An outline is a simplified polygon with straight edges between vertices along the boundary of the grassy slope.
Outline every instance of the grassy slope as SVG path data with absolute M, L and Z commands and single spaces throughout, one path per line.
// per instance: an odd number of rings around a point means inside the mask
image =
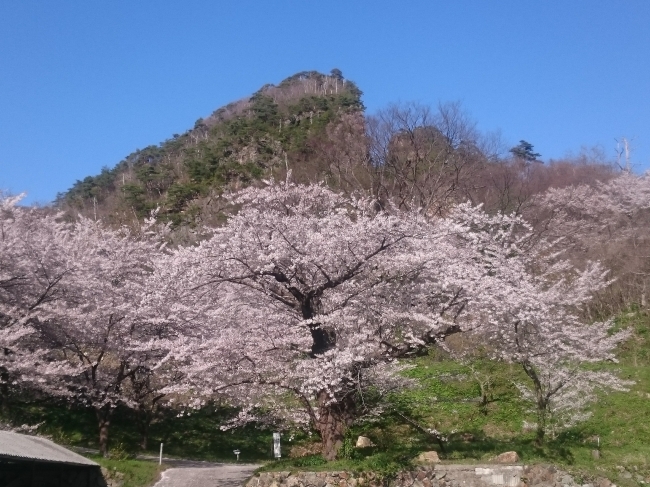
M 526 378 L 516 366 L 483 362 L 479 368 L 482 374 L 491 376 L 491 401 L 483 411 L 477 401 L 480 390 L 469 369 L 435 354 L 414 360 L 415 367 L 408 374 L 420 382 L 422 387 L 400 393 L 393 398 L 394 408 L 423 426 L 436 428 L 449 436 L 444 453 L 434 440 L 395 414 L 386 414 L 378 424 L 355 427 L 350 433 L 343 450 L 344 459 L 325 466 L 317 457 L 287 460 L 270 465 L 266 469 L 377 469 L 390 473 L 405 465 L 420 451 L 436 449 L 444 461 L 483 462 L 504 451 L 516 450 L 525 463 L 555 463 L 563 466 L 581 478 L 586 479 L 596 476 L 604 476 L 623 486 L 638 485 L 633 478 L 638 474 L 650 481 L 650 312 L 631 312 L 618 319 L 618 325 L 633 327 L 636 333 L 619 351 L 620 364 L 606 366 L 617 369 L 622 377 L 636 381 L 629 391 L 604 395 L 591 408 L 593 414 L 590 419 L 549 439 L 541 449 L 533 445 L 534 433 L 521 430 L 524 420 L 534 423 L 534 417 L 520 400 L 514 381 L 524 382 Z M 368 435 L 377 446 L 360 452 L 350 447 L 357 434 Z M 601 459 L 595 460 L 591 451 L 596 449 L 599 437 Z M 633 474 L 632 480 L 622 476 L 620 466 Z
M 106 459 L 96 456 L 92 456 L 91 459 L 111 471 L 121 472 L 124 476 L 124 482 L 123 487 L 148 487 L 153 485 L 160 477 L 160 473 L 166 468 L 151 462 L 135 460 L 124 460 Z

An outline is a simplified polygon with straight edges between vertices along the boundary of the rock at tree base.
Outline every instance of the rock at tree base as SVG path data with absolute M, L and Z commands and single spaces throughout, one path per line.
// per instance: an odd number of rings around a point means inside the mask
M 519 462 L 519 458 L 518 454 L 514 451 L 508 451 L 510 452 L 505 452 L 497 456 L 494 460 L 494 462 L 507 464 L 508 463 L 515 463 Z
M 438 454 L 436 451 L 427 451 L 429 452 L 424 452 L 420 453 L 416 459 L 417 462 L 426 464 L 430 464 L 439 463 L 440 461 Z
M 374 446 L 374 443 L 367 437 L 363 436 L 359 436 L 356 443 L 356 448 L 365 448 Z
M 596 478 L 595 485 L 597 487 L 612 487 L 613 484 L 612 483 L 609 479 L 603 478 L 598 478 L 597 480 Z

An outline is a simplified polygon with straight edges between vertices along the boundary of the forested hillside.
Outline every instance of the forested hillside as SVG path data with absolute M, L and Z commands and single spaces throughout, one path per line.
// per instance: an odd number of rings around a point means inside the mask
M 248 99 L 239 100 L 217 110 L 207 118 L 197 120 L 194 127 L 182 134 L 175 134 L 164 142 L 133 152 L 113 168 L 104 168 L 101 173 L 76 182 L 70 190 L 57 196 L 57 205 L 90 215 L 97 215 L 115 222 L 130 222 L 147 216 L 152 209 L 161 206 L 159 217 L 177 225 L 209 220 L 213 201 L 223 190 L 241 187 L 263 177 L 283 177 L 289 164 L 304 171 L 303 178 L 321 177 L 317 145 L 342 119 L 362 112 L 361 92 L 353 82 L 344 79 L 341 72 L 335 69 L 328 76 L 313 71 L 297 73 L 276 85 L 265 85 Z
M 612 164 L 601 153 L 585 152 L 568 159 L 543 163 L 525 140 L 510 152 L 497 135 L 479 133 L 475 123 L 458 103 L 441 103 L 436 108 L 414 103 L 392 105 L 374 114 L 365 114 L 359 88 L 335 68 L 329 75 L 312 71 L 298 73 L 275 85 L 267 84 L 249 98 L 240 100 L 218 109 L 207 118 L 197 120 L 194 127 L 159 144 L 136 150 L 113 168 L 104 168 L 100 174 L 77 181 L 68 191 L 57 195 L 57 207 L 118 223 L 138 224 L 153 209 L 160 207 L 158 218 L 178 225 L 215 222 L 221 208 L 219 196 L 225 191 L 240 188 L 261 179 L 283 180 L 289 168 L 295 182 L 325 182 L 332 187 L 346 192 L 361 191 L 374 195 L 380 201 L 395 199 L 401 207 L 422 206 L 434 213 L 441 213 L 458 202 L 483 203 L 488 211 L 522 211 L 530 202 L 531 196 L 549 188 L 609 179 L 614 173 Z

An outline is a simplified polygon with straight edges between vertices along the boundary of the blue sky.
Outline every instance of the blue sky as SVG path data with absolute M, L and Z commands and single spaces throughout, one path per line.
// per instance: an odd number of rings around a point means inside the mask
M 369 114 L 393 102 L 414 101 L 434 105 L 441 101 L 460 101 L 483 131 L 500 130 L 504 139 L 513 146 L 522 138 L 532 143 L 544 159 L 561 157 L 584 146 L 601 145 L 613 158 L 616 138 L 623 136 L 633 139 L 633 159 L 639 171 L 650 168 L 650 0 L 474 0 L 332 1 L 290 0 L 76 1 L 8 0 L 0 2 L 0 189 L 28 193 L 28 202 L 47 203 L 78 180 L 112 166 L 135 149 L 158 143 L 193 126 L 195 120 L 229 102 L 248 96 L 267 83 L 276 83 L 297 72 L 311 69 L 327 72 L 336 67 L 361 88 Z

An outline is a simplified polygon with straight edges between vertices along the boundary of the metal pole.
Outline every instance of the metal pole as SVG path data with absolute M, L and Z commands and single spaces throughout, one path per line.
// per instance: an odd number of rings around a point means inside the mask
M 163 444 L 161 441 L 160 448 L 159 461 L 159 465 L 163 464 L 162 463 L 163 446 Z

